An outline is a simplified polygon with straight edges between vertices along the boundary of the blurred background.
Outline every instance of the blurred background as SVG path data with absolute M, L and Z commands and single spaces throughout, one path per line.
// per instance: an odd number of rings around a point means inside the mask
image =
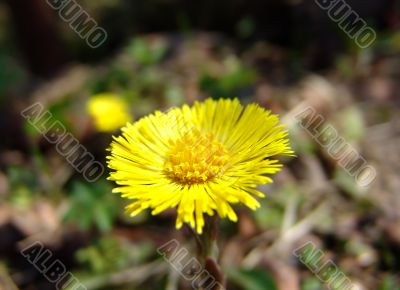
M 153 218 L 148 212 L 134 218 L 126 217 L 123 208 L 127 201 L 111 193 L 112 185 L 106 180 L 107 170 L 94 182 L 88 182 L 27 119 L 21 116 L 22 111 L 37 102 L 93 155 L 94 159 L 105 165 L 106 149 L 121 125 L 106 123 L 123 110 L 132 121 L 152 112 L 207 98 L 238 98 L 244 103 L 255 102 L 281 116 L 290 129 L 290 140 L 298 157 L 284 159 L 285 166 L 272 185 L 260 187 L 268 195 L 256 213 L 237 206 L 239 223 L 221 222 L 220 245 L 221 264 L 225 272 L 228 290 L 313 290 L 329 288 L 293 254 L 293 250 L 310 241 L 324 253 L 323 261 L 331 259 L 359 290 L 399 290 L 400 283 L 400 0 L 347 0 L 347 4 L 376 32 L 377 38 L 368 48 L 360 48 L 315 1 L 295 0 L 222 0 L 218 1 L 150 0 L 79 0 L 74 1 L 2 0 L 0 4 L 0 256 L 0 289 L 28 290 L 73 289 L 50 281 L 21 254 L 22 249 L 38 241 L 53 254 L 49 261 L 59 260 L 88 289 L 191 289 L 189 283 L 180 277 L 155 250 L 175 237 L 191 250 L 194 246 L 189 230 L 176 231 L 174 227 L 175 214 L 172 210 Z M 298 106 L 310 106 L 368 161 L 379 173 L 373 183 L 363 187 L 304 129 L 292 117 Z M 73 19 L 83 12 L 91 19 L 77 27 Z M 98 36 L 86 32 L 87 27 L 97 28 Z M 61 4 L 70 7 L 62 12 Z

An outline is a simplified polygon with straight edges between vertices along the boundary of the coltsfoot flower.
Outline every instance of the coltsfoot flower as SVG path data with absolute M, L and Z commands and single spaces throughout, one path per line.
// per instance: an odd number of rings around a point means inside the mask
M 134 201 L 125 208 L 130 215 L 134 216 L 148 208 L 156 215 L 169 208 L 177 208 L 176 228 L 180 228 L 185 222 L 201 234 L 205 223 L 204 214 L 212 216 L 215 212 L 222 218 L 226 218 L 237 222 L 237 216 L 232 208 L 232 204 L 243 204 L 253 210 L 261 206 L 255 197 L 264 197 L 263 193 L 257 190 L 257 185 L 271 183 L 271 177 L 265 176 L 278 172 L 282 165 L 273 157 L 277 155 L 294 155 L 288 143 L 287 132 L 282 125 L 278 125 L 279 118 L 255 104 L 243 107 L 238 100 L 217 100 L 208 99 L 202 103 L 196 102 L 192 108 L 186 105 L 180 108 L 174 108 L 165 113 L 158 111 L 122 128 L 122 135 L 115 138 L 111 145 L 108 165 L 111 170 L 109 179 L 115 181 L 118 186 L 112 191 Z
M 111 132 L 116 130 L 123 126 L 128 122 L 132 120 L 129 110 L 128 105 L 122 98 L 115 94 L 111 93 L 103 93 L 92 96 L 87 103 L 87 110 L 93 119 L 94 125 L 98 131 L 105 132 Z

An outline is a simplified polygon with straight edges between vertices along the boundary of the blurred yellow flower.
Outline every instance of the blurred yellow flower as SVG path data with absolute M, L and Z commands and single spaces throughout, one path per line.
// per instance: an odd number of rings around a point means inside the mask
M 107 132 L 111 132 L 117 130 L 128 122 L 132 120 L 132 118 L 129 112 L 128 105 L 125 101 L 116 94 L 108 93 L 103 93 L 92 96 L 87 103 L 87 110 L 93 119 L 95 127 L 98 131 Z
M 113 192 L 121 193 L 122 197 L 135 200 L 125 208 L 132 217 L 148 208 L 152 209 L 152 214 L 155 215 L 169 208 L 177 208 L 176 226 L 178 230 L 185 222 L 201 234 L 204 226 L 204 213 L 212 216 L 215 212 L 222 218 L 226 217 L 233 221 L 237 221 L 237 216 L 230 204 L 241 203 L 254 210 L 261 205 L 253 196 L 264 197 L 264 194 L 256 189 L 257 185 L 273 182 L 266 174 L 273 174 L 279 171 L 282 165 L 275 159 L 270 158 L 276 155 L 294 155 L 288 143 L 287 134 L 282 125 L 278 125 L 278 116 L 271 114 L 256 104 L 249 105 L 244 108 L 238 100 L 215 100 L 209 99 L 202 103 L 196 102 L 192 108 L 186 105 L 180 108 L 174 108 L 165 113 L 158 111 L 122 128 L 122 135 L 115 138 L 111 145 L 108 165 L 111 170 L 109 179 L 115 181 L 118 186 Z

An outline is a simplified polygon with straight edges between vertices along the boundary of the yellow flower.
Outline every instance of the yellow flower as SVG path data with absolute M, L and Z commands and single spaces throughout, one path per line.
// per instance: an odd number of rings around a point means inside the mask
M 95 126 L 98 131 L 109 132 L 114 131 L 124 125 L 131 120 L 128 108 L 128 104 L 122 99 L 115 94 L 109 93 L 103 93 L 92 96 L 87 103 L 87 109 L 88 113 L 92 116 Z
M 135 200 L 125 208 L 132 217 L 148 208 L 152 209 L 152 214 L 155 215 L 169 208 L 177 208 L 176 228 L 179 229 L 186 222 L 201 235 L 204 224 L 204 213 L 212 216 L 215 212 L 222 218 L 226 217 L 233 221 L 237 221 L 237 217 L 230 204 L 241 203 L 254 210 L 261 205 L 253 196 L 264 197 L 264 194 L 256 189 L 257 185 L 273 182 L 266 174 L 273 174 L 279 171 L 281 166 L 272 156 L 279 155 L 294 155 L 288 143 L 287 134 L 282 125 L 278 125 L 278 116 L 273 115 L 256 104 L 251 104 L 244 108 L 237 100 L 217 100 L 208 99 L 202 103 L 196 102 L 192 108 L 186 105 L 180 108 L 174 108 L 165 113 L 158 111 L 141 119 L 133 124 L 128 123 L 122 130 L 122 135 L 115 138 L 111 145 L 108 165 L 111 170 L 109 179 L 115 181 L 118 186 L 113 192 L 121 193 L 122 197 Z

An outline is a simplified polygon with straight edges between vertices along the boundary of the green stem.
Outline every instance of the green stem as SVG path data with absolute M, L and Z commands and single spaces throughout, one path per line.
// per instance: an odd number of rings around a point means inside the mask
M 203 269 L 205 269 L 209 274 L 213 276 L 214 280 L 224 287 L 224 276 L 220 266 L 218 264 L 218 259 L 219 253 L 217 244 L 218 228 L 218 217 L 214 216 L 212 217 L 207 217 L 203 234 L 201 235 L 194 233 L 196 236 L 196 240 L 198 248 L 198 256 L 199 262 L 203 265 Z M 216 289 L 220 289 L 221 288 L 213 287 Z

